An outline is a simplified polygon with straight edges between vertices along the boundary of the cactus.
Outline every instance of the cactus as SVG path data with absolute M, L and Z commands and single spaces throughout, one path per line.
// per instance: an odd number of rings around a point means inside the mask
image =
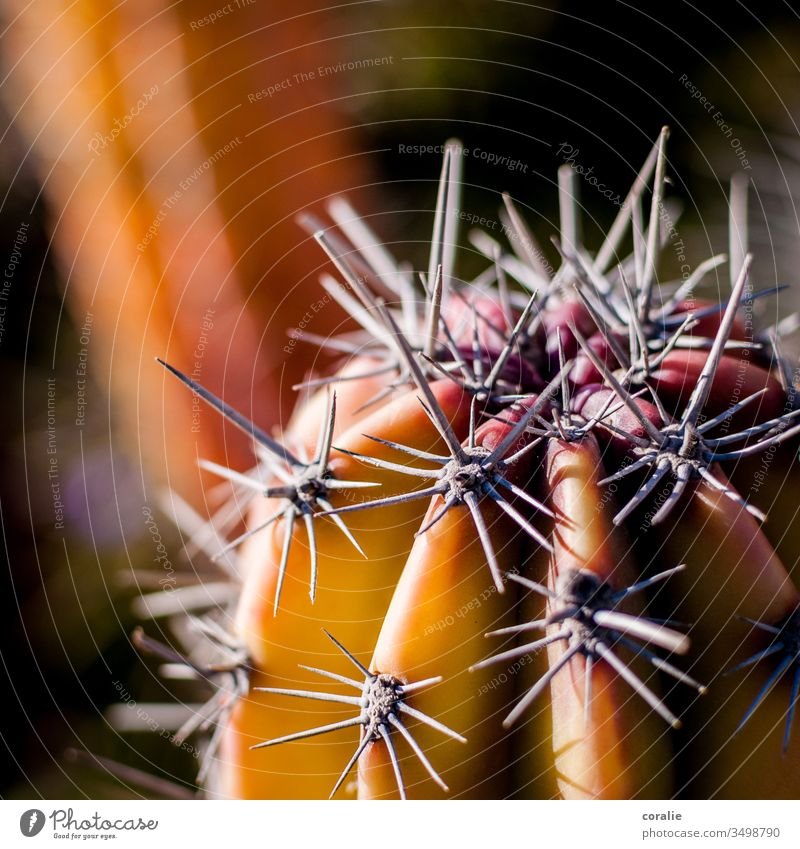
M 461 151 L 456 141 L 446 145 L 427 272 L 416 282 L 342 199 L 329 204 L 334 226 L 305 220 L 342 280 L 323 274 L 322 286 L 359 327 L 337 338 L 303 340 L 343 356 L 341 369 L 305 384 L 306 396 L 280 438 L 264 432 L 172 365 L 168 371 L 253 439 L 258 464 L 245 472 L 206 463 L 233 491 L 209 527 L 181 507 L 180 517 L 194 541 L 228 564 L 227 576 L 198 601 L 195 587 L 173 601 L 210 645 L 183 654 L 139 635 L 138 642 L 212 686 L 213 695 L 176 737 L 208 731 L 201 777 L 209 794 L 253 798 L 549 798 L 796 797 L 800 789 L 800 741 L 791 733 L 800 690 L 800 616 L 794 532 L 800 406 L 781 340 L 794 321 L 760 333 L 746 322 L 756 299 L 776 294 L 752 289 L 742 192 L 731 203 L 730 294 L 719 303 L 699 299 L 694 292 L 727 258 L 716 255 L 678 282 L 658 280 L 658 257 L 668 232 L 666 128 L 647 158 L 601 247 L 592 254 L 580 243 L 575 173 L 567 166 L 559 171 L 561 266 L 552 272 L 516 204 L 505 194 L 503 212 L 510 251 L 483 233 L 469 234 L 487 269 L 469 283 L 455 278 Z

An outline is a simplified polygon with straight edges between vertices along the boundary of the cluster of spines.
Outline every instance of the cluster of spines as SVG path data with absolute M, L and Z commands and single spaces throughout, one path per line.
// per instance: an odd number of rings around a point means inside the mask
M 510 196 L 504 195 L 503 218 L 512 236 L 510 254 L 486 234 L 470 233 L 471 242 L 492 264 L 470 284 L 457 281 L 454 271 L 460 190 L 460 148 L 456 142 L 446 145 L 427 274 L 420 274 L 421 298 L 409 268 L 397 262 L 345 201 L 337 199 L 328 206 L 332 219 L 351 244 L 310 216 L 302 221 L 329 256 L 346 286 L 323 274 L 322 286 L 353 318 L 361 330 L 335 339 L 304 338 L 346 355 L 367 354 L 379 364 L 359 375 L 313 379 L 302 386 L 312 388 L 364 377 L 385 376 L 386 386 L 364 406 L 383 399 L 401 386 L 412 385 L 449 452 L 438 456 L 392 442 L 388 447 L 434 467 L 427 470 L 356 454 L 366 464 L 429 480 L 426 488 L 334 509 L 327 498 L 329 491 L 373 484 L 336 480 L 329 467 L 336 394 L 332 392 L 314 459 L 300 458 L 173 366 L 165 366 L 207 402 L 252 437 L 264 464 L 245 475 L 212 463 L 205 466 L 240 489 L 283 501 L 270 520 L 227 543 L 221 554 L 280 518 L 287 522 L 279 588 L 286 568 L 295 520 L 305 522 L 310 545 L 312 601 L 317 578 L 313 523 L 322 517 L 336 522 L 349 541 L 361 551 L 340 515 L 422 497 L 441 496 L 442 506 L 419 534 L 429 529 L 456 503 L 468 506 L 497 589 L 502 592 L 506 576 L 499 571 L 480 503 L 488 497 L 541 546 L 550 549 L 549 540 L 509 502 L 512 495 L 546 516 L 550 508 L 506 478 L 505 471 L 524 453 L 549 440 L 578 441 L 599 426 L 628 441 L 631 458 L 599 482 L 604 485 L 645 469 L 650 474 L 614 519 L 621 524 L 662 481 L 672 480 L 671 491 L 651 520 L 663 521 L 699 478 L 763 520 L 763 515 L 713 474 L 713 463 L 755 454 L 798 434 L 796 403 L 783 416 L 716 438 L 713 430 L 762 396 L 757 392 L 709 419 L 703 416 L 713 380 L 725 352 L 746 346 L 763 353 L 792 400 L 796 394 L 791 370 L 781 350 L 781 336 L 799 324 L 794 316 L 745 343 L 730 338 L 739 305 L 778 290 L 753 293 L 747 289 L 752 258 L 747 251 L 746 196 L 737 180 L 731 199 L 730 295 L 726 302 L 694 312 L 678 309 L 708 274 L 727 260 L 723 254 L 704 261 L 685 281 L 657 286 L 656 263 L 665 237 L 663 192 L 666 180 L 666 128 L 645 162 L 595 257 L 581 245 L 575 173 L 567 166 L 560 169 L 561 237 L 554 241 L 563 261 L 555 274 Z M 650 642 L 672 652 L 686 652 L 688 639 L 661 623 L 615 611 L 616 602 L 681 568 L 616 590 L 586 571 L 552 590 L 521 577 L 509 576 L 547 597 L 552 608 L 548 618 L 515 627 L 518 632 L 562 623 L 557 633 L 480 662 L 475 668 L 513 658 L 562 639 L 569 645 L 559 664 L 538 681 L 505 721 L 512 723 L 575 653 L 584 654 L 590 689 L 592 663 L 606 661 L 672 726 L 679 720 L 616 655 L 616 645 L 641 654 L 658 669 L 702 692 L 705 688 L 636 640 Z M 536 341 L 551 303 L 570 298 L 583 304 L 620 368 L 613 370 L 571 322 L 557 332 L 558 369 L 548 382 L 538 374 L 546 364 Z M 706 362 L 692 394 L 678 418 L 667 415 L 651 382 L 652 373 L 678 348 L 707 349 Z M 561 331 L 568 332 L 617 397 L 588 420 L 572 409 L 569 373 L 573 363 L 564 356 Z M 756 623 L 759 628 L 782 637 L 742 666 L 780 655 L 776 670 L 743 719 L 742 727 L 781 675 L 794 669 L 792 701 L 786 722 L 786 746 L 800 686 L 796 615 L 783 623 Z M 430 380 L 443 377 L 456 382 L 472 399 L 469 439 L 462 446 L 430 389 Z M 509 437 L 488 453 L 475 443 L 477 415 L 505 418 L 510 405 L 521 403 L 521 412 L 510 423 Z M 624 405 L 642 426 L 639 435 L 620 431 L 605 420 Z M 475 308 L 475 297 L 489 295 L 500 305 L 504 326 L 493 324 Z M 718 311 L 723 315 L 713 339 L 693 335 L 698 320 Z M 448 325 L 445 307 L 452 297 L 461 301 L 463 318 L 458 328 Z M 388 737 L 391 727 L 368 730 L 340 783 L 370 740 Z M 646 417 L 635 401 L 644 393 L 660 412 L 660 425 Z M 628 232 L 633 242 L 633 253 L 611 267 Z M 646 228 L 641 203 L 652 178 L 651 201 Z M 522 433 L 529 437 L 526 447 L 507 453 Z M 577 604 L 574 586 L 594 588 Z M 438 777 L 418 750 L 410 743 L 434 778 Z M 521 294 L 508 285 L 509 276 L 524 290 Z

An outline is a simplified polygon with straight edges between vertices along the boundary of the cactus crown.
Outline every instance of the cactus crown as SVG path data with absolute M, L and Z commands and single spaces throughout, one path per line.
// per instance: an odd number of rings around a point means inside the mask
M 343 514 L 430 498 L 437 506 L 417 534 L 425 534 L 454 507 L 467 507 L 497 590 L 502 594 L 507 578 L 547 599 L 547 617 L 490 632 L 501 637 L 546 630 L 545 636 L 475 663 L 475 670 L 550 648 L 551 664 L 508 714 L 503 725 L 511 726 L 574 657 L 585 662 L 585 721 L 591 717 L 593 664 L 605 663 L 672 727 L 681 725 L 667 705 L 620 656 L 622 649 L 702 694 L 706 688 L 651 649 L 683 655 L 689 639 L 665 622 L 619 610 L 621 601 L 681 571 L 679 565 L 619 589 L 585 568 L 558 575 L 551 588 L 502 569 L 491 539 L 483 505 L 496 507 L 541 548 L 554 553 L 550 537 L 536 525 L 543 516 L 556 521 L 553 509 L 513 478 L 521 459 L 551 441 L 579 443 L 591 434 L 623 446 L 602 459 L 607 474 L 598 483 L 633 489 L 613 520 L 620 526 L 661 486 L 667 488 L 648 524 L 660 524 L 703 483 L 762 520 L 766 517 L 721 476 L 718 464 L 750 457 L 795 438 L 800 431 L 793 375 L 782 350 L 781 335 L 799 326 L 795 319 L 747 339 L 736 333 L 738 310 L 779 289 L 753 292 L 741 192 L 732 205 L 731 231 L 739 237 L 730 254 L 730 295 L 720 304 L 694 306 L 694 291 L 727 257 L 711 256 L 683 280 L 659 285 L 656 262 L 672 220 L 663 196 L 666 179 L 666 128 L 645 162 L 600 249 L 592 256 L 580 242 L 575 171 L 565 166 L 560 170 L 561 234 L 555 242 L 563 262 L 554 273 L 509 195 L 502 196 L 511 254 L 486 234 L 470 233 L 472 244 L 491 264 L 468 285 L 455 278 L 455 249 L 459 207 L 461 150 L 457 142 L 446 145 L 427 272 L 420 275 L 421 294 L 408 267 L 397 262 L 343 199 L 334 200 L 328 209 L 340 233 L 308 215 L 302 219 L 346 283 L 323 274 L 322 287 L 355 321 L 358 330 L 333 340 L 302 333 L 303 340 L 364 361 L 362 372 L 310 379 L 303 388 L 331 387 L 343 381 L 380 378 L 382 386 L 356 412 L 369 408 L 410 386 L 442 440 L 445 453 L 432 453 L 370 433 L 369 438 L 397 452 L 399 463 L 333 445 L 337 397 L 331 390 L 314 457 L 299 456 L 171 365 L 168 370 L 254 440 L 260 465 L 245 475 L 210 462 L 203 465 L 251 497 L 264 496 L 281 503 L 275 515 L 231 541 L 223 551 L 280 519 L 286 524 L 273 612 L 277 614 L 296 521 L 304 523 L 310 550 L 310 595 L 313 602 L 318 572 L 314 522 L 330 519 L 362 556 L 364 552 L 342 519 Z M 353 704 L 360 712 L 351 719 L 259 743 L 255 749 L 359 725 L 361 742 L 334 787 L 334 794 L 370 743 L 385 742 L 401 796 L 406 796 L 392 735 L 401 735 L 434 780 L 445 785 L 402 722 L 409 715 L 458 740 L 460 735 L 408 705 L 408 695 L 441 679 L 406 684 L 390 673 L 371 672 L 334 640 L 362 676 L 358 681 L 315 668 L 311 671 L 358 689 L 358 697 L 261 687 L 267 693 Z M 771 385 L 719 407 L 714 387 L 725 365 L 740 354 L 763 365 L 769 382 L 774 372 L 785 394 L 784 412 L 739 426 L 740 414 L 755 415 Z M 793 691 L 783 744 L 786 749 L 800 686 L 800 613 L 779 623 L 753 622 L 774 641 L 735 669 L 778 655 L 778 666 L 741 721 L 742 728 L 779 678 L 794 666 Z M 330 500 L 337 491 L 377 485 L 337 478 L 329 463 L 334 449 L 370 467 L 405 475 L 421 488 L 338 507 Z M 704 359 L 688 398 L 665 400 L 661 375 L 677 352 L 700 353 Z M 461 440 L 431 387 L 442 378 L 458 386 L 471 404 L 467 439 Z M 482 443 L 481 418 L 506 430 L 492 445 Z M 598 410 L 586 412 L 583 389 L 606 393 Z M 650 185 L 651 203 L 645 226 L 641 200 Z M 634 247 L 631 256 L 617 258 L 629 235 Z

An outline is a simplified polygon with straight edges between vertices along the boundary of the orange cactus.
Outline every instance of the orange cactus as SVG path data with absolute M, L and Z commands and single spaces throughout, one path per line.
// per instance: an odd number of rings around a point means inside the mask
M 757 295 L 748 288 L 751 256 L 734 252 L 730 297 L 692 312 L 691 290 L 722 261 L 712 258 L 685 282 L 659 284 L 656 263 L 666 168 L 663 132 L 597 255 L 578 244 L 575 172 L 562 170 L 563 265 L 552 276 L 513 202 L 505 198 L 516 255 L 476 238 L 492 263 L 473 285 L 458 280 L 454 270 L 461 148 L 447 144 L 429 264 L 419 297 L 408 275 L 361 226 L 316 234 L 347 286 L 337 296 L 363 328 L 360 336 L 334 339 L 337 349 L 358 359 L 328 382 L 341 384 L 347 428 L 334 438 L 333 405 L 324 387 L 301 408 L 280 443 L 171 367 L 192 389 L 253 437 L 263 463 L 246 474 L 214 466 L 254 502 L 239 553 L 244 582 L 229 643 L 240 653 L 214 675 L 238 676 L 212 706 L 217 732 L 206 754 L 210 790 L 233 796 L 483 797 L 654 798 L 796 794 L 800 745 L 791 733 L 800 687 L 800 595 L 780 535 L 793 527 L 794 513 L 774 509 L 775 476 L 759 498 L 747 498 L 741 475 L 766 451 L 780 460 L 780 473 L 794 484 L 799 408 L 777 345 L 749 337 L 738 309 Z M 747 759 L 766 777 L 755 787 L 737 766 Z M 634 252 L 610 268 L 630 230 Z M 767 514 L 781 523 L 767 537 L 760 527 Z M 647 228 L 640 208 L 648 184 L 651 198 Z

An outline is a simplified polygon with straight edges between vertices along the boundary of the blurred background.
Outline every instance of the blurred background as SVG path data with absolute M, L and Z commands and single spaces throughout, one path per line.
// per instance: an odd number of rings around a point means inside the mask
M 153 357 L 168 358 L 266 427 L 285 421 L 295 400 L 290 386 L 326 364 L 286 334 L 299 326 L 325 336 L 345 321 L 334 305 L 315 310 L 323 255 L 294 219 L 302 210 L 322 211 L 329 197 L 345 192 L 398 256 L 425 268 L 442 142 L 458 136 L 466 146 L 464 214 L 497 223 L 500 191 L 510 190 L 545 246 L 557 223 L 555 179 L 558 166 L 569 161 L 580 173 L 586 240 L 596 245 L 663 124 L 670 124 L 669 171 L 683 212 L 662 269 L 665 275 L 726 247 L 728 180 L 736 173 L 751 179 L 750 214 L 757 286 L 793 285 L 763 309 L 763 324 L 796 309 L 800 250 L 796 200 L 800 190 L 800 21 L 790 3 L 667 4 L 639 9 L 625 3 L 375 0 L 334 5 L 298 0 L 288 6 L 266 0 L 117 0 L 1 0 L 0 107 L 0 365 L 4 386 L 0 424 L 0 518 L 6 562 L 0 593 L 2 704 L 0 708 L 0 794 L 4 797 L 124 797 L 146 792 L 65 756 L 69 749 L 85 750 L 191 787 L 196 758 L 148 730 L 141 705 L 190 698 L 178 685 L 165 686 L 130 644 L 138 589 L 164 589 L 210 567 L 201 553 L 189 551 L 162 506 L 166 487 L 178 493 L 203 517 L 213 509 L 213 492 L 195 464 L 201 456 L 244 468 L 248 445 L 163 375 Z M 463 234 L 459 274 L 467 279 L 484 267 Z

